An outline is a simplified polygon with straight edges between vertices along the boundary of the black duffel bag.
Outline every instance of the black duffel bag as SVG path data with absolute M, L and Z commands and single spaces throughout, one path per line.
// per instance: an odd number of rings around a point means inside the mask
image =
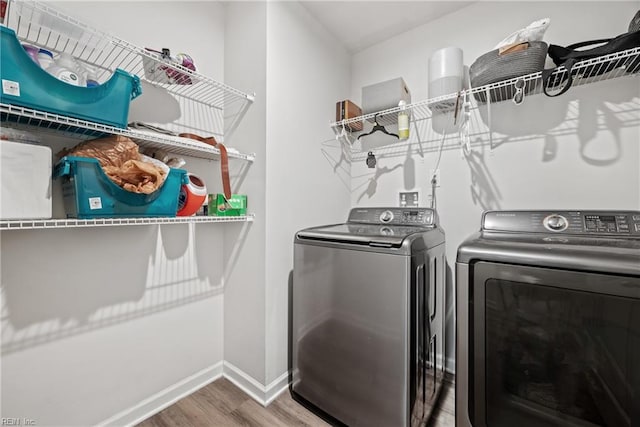
M 542 75 L 544 93 L 548 96 L 557 96 L 563 94 L 571 87 L 573 80 L 572 68 L 578 62 L 635 48 L 640 46 L 640 31 L 632 31 L 610 39 L 604 39 L 581 42 L 564 47 L 556 45 L 549 45 L 548 54 L 558 67 L 543 70 Z M 581 68 L 580 74 L 583 78 L 592 77 L 606 73 L 618 68 L 624 67 L 626 72 L 631 73 L 640 71 L 640 56 L 636 56 L 624 58 L 614 58 L 608 61 Z M 548 88 L 555 88 L 563 86 L 557 93 L 552 94 L 548 93 Z M 567 71 L 555 73 L 562 65 Z M 598 45 L 588 49 L 579 50 L 577 49 Z

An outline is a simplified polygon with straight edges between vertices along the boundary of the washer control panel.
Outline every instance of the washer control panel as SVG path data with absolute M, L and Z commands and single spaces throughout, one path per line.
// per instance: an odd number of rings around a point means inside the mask
M 483 214 L 482 225 L 483 230 L 514 232 L 579 234 L 586 235 L 607 235 L 640 238 L 640 211 L 490 211 Z
M 349 215 L 348 222 L 353 223 L 376 224 L 400 225 L 431 226 L 437 225 L 437 216 L 434 210 L 427 208 L 394 208 L 356 208 L 352 209 Z

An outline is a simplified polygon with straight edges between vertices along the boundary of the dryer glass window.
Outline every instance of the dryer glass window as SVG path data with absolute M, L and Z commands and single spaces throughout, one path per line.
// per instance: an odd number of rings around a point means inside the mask
M 583 426 L 635 426 L 640 425 L 640 318 L 640 300 L 631 298 L 499 279 L 490 279 L 485 282 L 484 320 L 485 358 L 486 425 L 494 427 L 512 427 L 576 425 Z

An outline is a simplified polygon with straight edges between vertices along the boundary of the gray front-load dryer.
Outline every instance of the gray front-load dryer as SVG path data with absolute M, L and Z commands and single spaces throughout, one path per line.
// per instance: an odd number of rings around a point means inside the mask
M 468 238 L 458 249 L 456 268 L 457 295 L 456 384 L 456 427 L 596 427 L 640 427 L 640 212 L 634 211 L 490 211 L 483 214 L 481 230 Z
M 421 208 L 356 208 L 351 210 L 347 223 L 310 228 L 296 233 L 294 245 L 294 269 L 292 290 L 291 381 L 290 389 L 293 397 L 331 422 L 355 426 L 407 426 L 420 425 L 428 419 L 440 389 L 444 368 L 445 239 L 433 210 Z

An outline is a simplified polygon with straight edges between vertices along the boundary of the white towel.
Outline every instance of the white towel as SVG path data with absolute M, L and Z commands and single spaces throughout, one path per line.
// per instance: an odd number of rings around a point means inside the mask
M 500 42 L 494 49 L 498 49 L 504 46 L 520 43 L 535 41 L 541 41 L 546 31 L 550 24 L 550 18 L 544 18 L 533 22 L 526 27 L 511 34 Z

